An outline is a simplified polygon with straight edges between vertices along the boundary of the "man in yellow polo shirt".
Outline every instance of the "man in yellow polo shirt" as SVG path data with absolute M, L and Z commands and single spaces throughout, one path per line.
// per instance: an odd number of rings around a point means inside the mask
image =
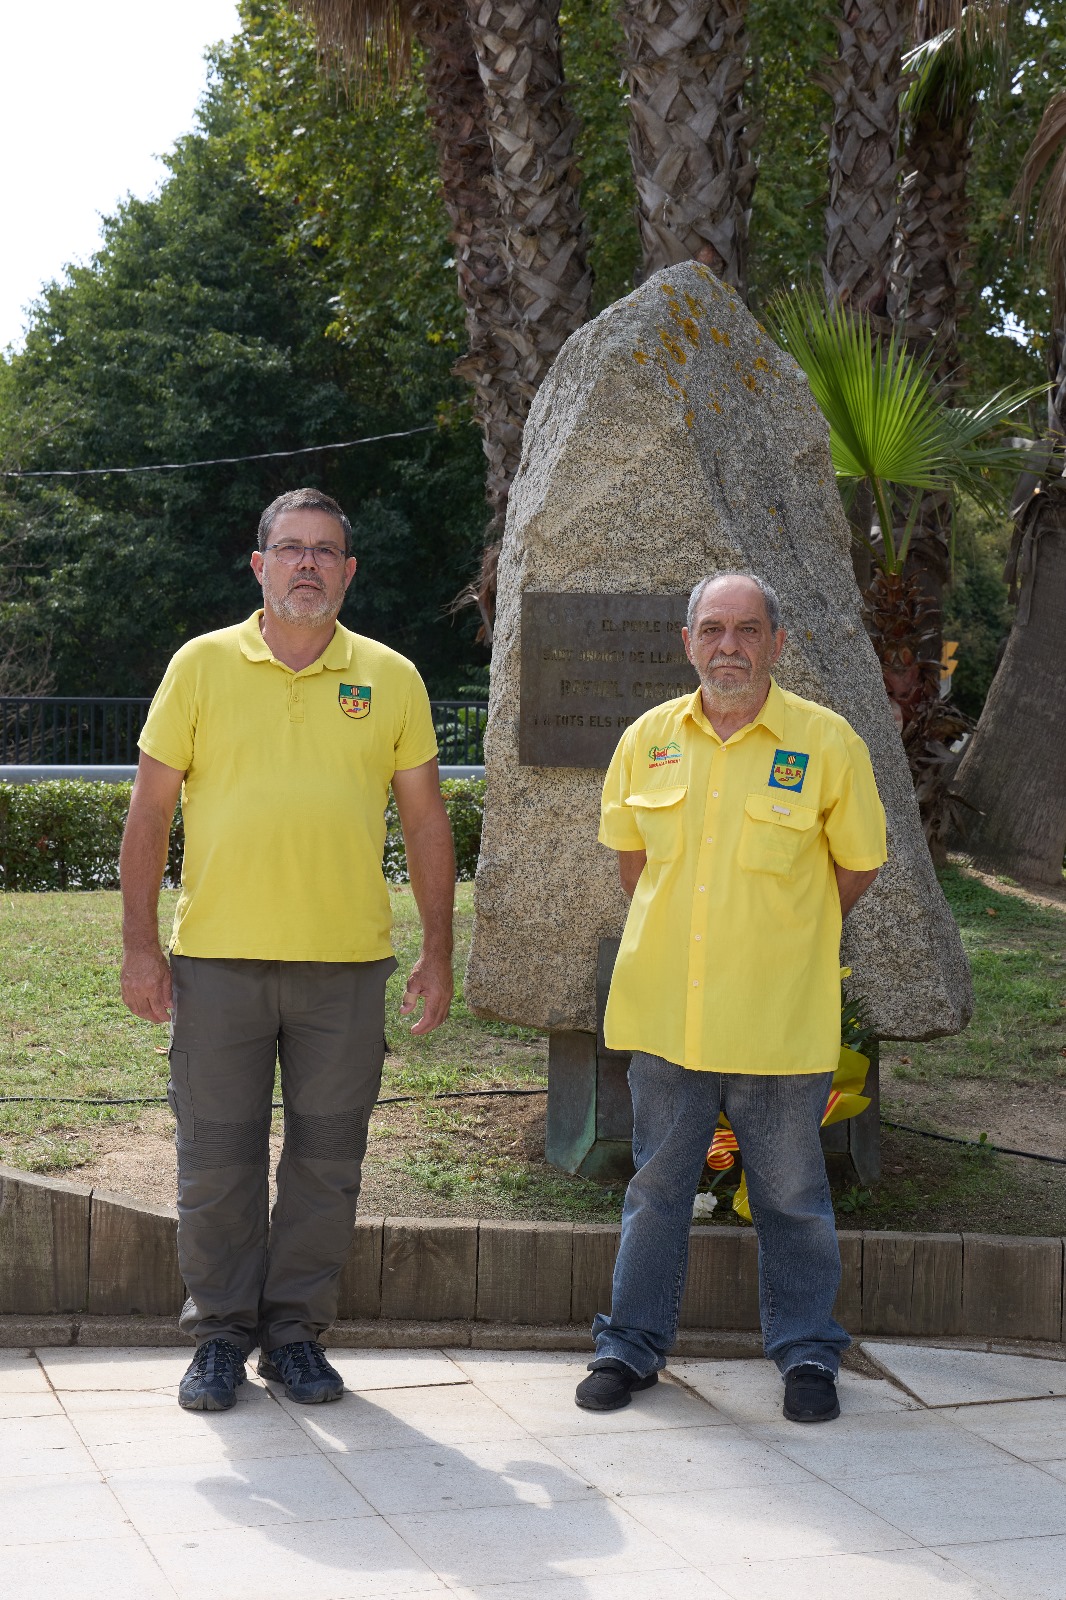
M 186 1409 L 221 1410 L 233 1406 L 251 1349 L 260 1346 L 259 1371 L 303 1404 L 336 1399 L 343 1388 L 319 1341 L 336 1316 L 338 1279 L 351 1241 L 368 1125 L 384 1061 L 384 984 L 394 969 L 389 898 L 381 867 L 389 787 L 396 797 L 424 939 L 400 1009 L 424 1012 L 411 1031 L 424 1034 L 443 1022 L 450 1006 L 454 852 L 439 785 L 436 742 L 426 690 L 413 664 L 386 647 L 342 628 L 335 620 L 356 569 L 349 521 L 335 501 L 314 489 L 282 494 L 264 511 L 251 564 L 263 591 L 263 608 L 242 624 L 194 639 L 175 654 L 149 710 L 122 851 L 124 922 L 123 999 L 135 1015 L 171 1025 L 169 1098 L 177 1120 L 179 1263 L 189 1295 L 179 1325 L 196 1340 L 197 1352 L 178 1390 Z M 185 827 L 185 856 L 168 962 L 158 938 L 158 898 L 179 791 Z M 280 1062 L 286 1127 L 274 1209 L 268 1220 L 269 1135 L 276 1064 Z
M 839 1415 L 835 1379 L 848 1336 L 831 1315 L 840 1277 L 839 1253 L 819 1131 L 840 1046 L 839 946 L 842 921 L 886 860 L 885 820 L 865 745 L 843 717 L 779 688 L 770 675 L 785 640 L 778 597 L 763 579 L 727 573 L 699 583 L 690 598 L 684 646 L 702 681 L 696 693 L 650 710 L 625 732 L 604 784 L 600 841 L 618 852 L 621 881 L 632 902 L 613 977 L 605 1021 L 607 1047 L 631 1053 L 635 1175 L 627 1189 L 610 1315 L 595 1318 L 596 1354 L 576 1399 L 586 1409 L 610 1410 L 629 1403 L 631 1392 L 652 1386 L 674 1342 L 686 1273 L 692 1202 L 720 1111 L 728 1116 L 741 1148 L 759 1245 L 761 1317 L 765 1350 L 785 1378 L 785 1417 L 808 1423 Z

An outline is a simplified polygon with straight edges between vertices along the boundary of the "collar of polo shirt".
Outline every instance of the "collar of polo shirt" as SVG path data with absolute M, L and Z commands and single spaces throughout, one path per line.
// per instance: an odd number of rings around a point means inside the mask
M 267 661 L 279 666 L 286 671 L 293 671 L 274 657 L 262 635 L 261 624 L 263 612 L 260 608 L 236 630 L 241 653 L 249 660 L 255 662 Z M 352 651 L 352 638 L 335 622 L 333 637 L 325 651 L 314 662 L 293 676 L 309 676 L 325 670 L 344 670 L 350 665 Z

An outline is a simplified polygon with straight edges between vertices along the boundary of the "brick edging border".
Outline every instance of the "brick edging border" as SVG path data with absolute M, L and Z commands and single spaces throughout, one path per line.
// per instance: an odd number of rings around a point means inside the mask
M 358 1220 L 340 1286 L 340 1319 L 356 1343 L 443 1343 L 484 1345 L 494 1329 L 522 1329 L 527 1348 L 581 1348 L 594 1313 L 607 1308 L 620 1228 L 611 1225 L 466 1219 L 366 1217 Z M 175 1247 L 176 1214 L 172 1208 L 148 1205 L 118 1194 L 0 1166 L 0 1331 L 42 1319 L 40 1342 L 118 1342 L 116 1320 L 147 1333 L 165 1318 L 170 1343 L 184 1294 Z M 1064 1240 L 1051 1238 L 957 1234 L 911 1234 L 868 1231 L 840 1233 L 843 1276 L 836 1314 L 853 1335 L 1064 1342 Z M 752 1230 L 712 1225 L 693 1229 L 689 1277 L 682 1309 L 682 1339 L 713 1336 L 746 1351 L 758 1345 L 757 1245 Z M 539 1342 L 553 1338 L 579 1340 L 577 1344 Z

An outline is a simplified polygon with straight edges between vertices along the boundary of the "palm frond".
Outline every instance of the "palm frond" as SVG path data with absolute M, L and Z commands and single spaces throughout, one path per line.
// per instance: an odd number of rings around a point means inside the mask
M 1009 65 L 1009 5 L 1003 0 L 975 0 L 964 6 L 956 0 L 940 0 L 920 7 L 915 24 L 919 42 L 903 57 L 903 66 L 910 80 L 901 102 L 901 116 L 911 119 L 929 113 L 946 122 L 972 103 L 979 93 L 990 88 Z
M 1037 210 L 1034 243 L 1045 250 L 1052 294 L 1055 326 L 1066 320 L 1066 91 L 1060 91 L 1049 99 L 1036 134 L 1024 158 L 1020 176 L 1011 201 L 1018 206 L 1022 227 L 1031 208 L 1035 188 L 1046 170 L 1050 167 Z
M 1004 389 L 976 408 L 949 407 L 938 397 L 930 369 L 931 349 L 920 356 L 911 353 L 896 331 L 885 345 L 877 343 L 869 317 L 837 304 L 829 305 L 808 288 L 772 299 L 766 315 L 777 339 L 805 371 L 815 400 L 829 424 L 833 468 L 843 491 L 849 484 L 868 483 L 877 506 L 888 572 L 902 568 L 919 499 L 910 494 L 911 509 L 896 547 L 893 508 L 908 497 L 898 491 L 944 490 L 955 496 L 964 491 L 990 509 L 998 502 L 994 476 L 1003 471 L 1016 472 L 1029 464 L 1025 448 L 993 437 L 1005 421 L 1048 387 Z
M 393 85 L 403 80 L 410 71 L 416 0 L 291 0 L 294 10 L 312 24 L 322 56 L 338 64 L 348 80 L 358 88 L 374 89 L 387 82 Z

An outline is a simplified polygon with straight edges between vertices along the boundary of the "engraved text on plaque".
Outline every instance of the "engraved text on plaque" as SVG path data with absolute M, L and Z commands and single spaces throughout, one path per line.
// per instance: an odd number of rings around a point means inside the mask
M 522 601 L 519 761 L 526 765 L 606 768 L 622 733 L 641 713 L 667 700 L 693 692 L 699 681 L 685 654 L 682 638 L 687 595 L 544 593 L 526 591 Z

